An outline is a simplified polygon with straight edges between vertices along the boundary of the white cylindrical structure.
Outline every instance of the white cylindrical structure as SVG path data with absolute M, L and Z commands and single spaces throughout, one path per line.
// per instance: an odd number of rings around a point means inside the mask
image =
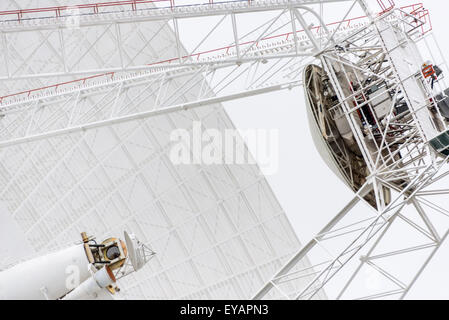
M 0 272 L 0 299 L 19 300 L 57 299 L 62 297 L 82 283 L 91 276 L 88 269 L 89 263 L 84 248 L 83 244 L 80 244 L 52 253 L 24 262 L 4 271 Z
M 79 286 L 72 291 L 63 298 L 65 300 L 86 300 L 93 299 L 97 298 L 101 290 L 112 284 L 116 281 L 115 277 L 109 268 L 105 266 L 97 272 L 91 277 L 86 280 Z

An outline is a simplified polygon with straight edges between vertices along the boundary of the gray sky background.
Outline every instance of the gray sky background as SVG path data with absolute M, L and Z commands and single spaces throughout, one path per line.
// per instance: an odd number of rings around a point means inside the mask
M 267 178 L 303 244 L 310 240 L 352 197 L 352 193 L 327 167 L 316 150 L 310 135 L 308 125 L 302 88 L 296 88 L 291 91 L 287 91 L 255 97 L 225 104 L 228 111 L 235 124 L 239 128 L 278 128 L 280 132 L 280 144 L 279 171 Z M 449 243 L 445 244 L 440 250 L 410 294 L 409 298 L 423 299 L 427 298 L 440 299 L 449 299 Z M 424 6 L 430 10 L 435 35 L 439 41 L 444 54 L 449 53 L 449 46 L 447 14 L 449 7 L 449 2 L 440 0 L 423 0 Z M 395 0 L 398 7 L 416 3 L 409 0 Z M 376 1 L 370 1 L 373 8 L 377 9 Z M 249 145 L 250 150 L 254 151 L 254 146 Z

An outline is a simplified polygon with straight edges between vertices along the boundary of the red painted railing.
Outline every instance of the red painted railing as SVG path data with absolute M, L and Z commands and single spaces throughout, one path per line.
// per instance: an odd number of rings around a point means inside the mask
M 88 4 L 84 4 L 69 6 L 59 6 L 36 8 L 27 9 L 23 9 L 4 11 L 0 11 L 0 16 L 9 16 L 7 15 L 17 16 L 17 21 L 23 20 L 25 15 L 36 13 L 53 13 L 55 17 L 61 17 L 64 12 L 72 10 L 88 11 L 95 14 L 100 13 L 102 8 L 107 8 L 114 7 L 118 8 L 129 7 L 131 10 L 136 11 L 139 5 L 151 3 L 164 2 L 169 2 L 171 5 L 174 0 L 125 0 L 123 1 L 119 1 L 107 2 Z
M 201 0 L 197 3 L 182 3 L 182 0 L 177 0 L 177 4 L 174 0 L 123 0 L 121 1 L 103 2 L 97 3 L 66 6 L 57 6 L 14 10 L 4 11 L 0 11 L 0 16 L 15 16 L 17 21 L 19 21 L 32 17 L 28 15 L 42 13 L 51 13 L 53 17 L 59 17 L 63 16 L 63 13 L 67 11 L 77 10 L 81 13 L 92 13 L 96 14 L 104 12 L 102 9 L 118 8 L 117 13 L 124 8 L 129 10 L 136 11 L 139 9 L 148 9 L 148 7 L 143 6 L 144 4 L 157 3 L 167 3 L 167 7 L 184 6 L 209 4 L 213 4 L 215 0 Z M 251 3 L 251 0 L 232 0 L 238 3 L 238 1 Z
M 25 91 L 0 97 L 0 103 L 3 103 L 7 99 L 20 97 L 21 96 L 28 97 L 33 93 L 40 91 L 44 92 L 45 90 L 54 89 L 56 91 L 62 87 L 75 84 L 82 85 L 91 80 L 95 79 L 104 78 L 106 79 L 114 77 L 115 72 L 110 72 L 108 73 L 100 74 L 74 80 Z M 429 11 L 425 9 L 422 3 L 420 3 L 400 8 L 406 13 L 417 16 L 419 20 L 429 22 L 431 31 L 431 24 Z M 180 59 L 195 58 L 199 60 L 201 56 L 205 56 L 212 53 L 219 53 L 228 54 L 230 50 L 236 47 L 235 45 L 231 45 L 184 56 Z M 277 35 L 265 37 L 259 40 L 259 42 L 251 41 L 244 42 L 239 44 L 241 46 L 256 44 L 256 47 L 260 45 L 260 42 L 277 39 L 283 39 L 288 40 L 294 33 L 290 32 Z M 347 28 L 356 22 L 360 21 L 367 18 L 365 15 L 360 17 L 352 18 L 327 24 L 326 27 L 331 27 L 336 25 L 340 25 Z M 180 57 L 173 58 L 148 64 L 146 66 L 155 66 L 161 64 L 168 64 L 179 60 Z M 119 4 L 134 2 L 142 3 L 147 2 L 153 2 L 151 1 L 124 1 L 114 2 Z M 311 29 L 319 32 L 322 26 L 316 26 Z M 297 33 L 301 33 L 305 30 L 298 30 Z M 423 33 L 429 32 L 429 30 L 423 30 Z M 424 25 L 420 27 L 424 28 Z

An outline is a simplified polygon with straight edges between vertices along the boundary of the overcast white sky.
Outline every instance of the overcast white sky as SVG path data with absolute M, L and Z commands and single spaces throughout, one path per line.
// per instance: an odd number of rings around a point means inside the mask
M 303 244 L 310 240 L 352 197 L 352 192 L 339 181 L 332 173 L 321 159 L 313 144 L 309 130 L 306 114 L 302 88 L 297 88 L 291 91 L 287 91 L 261 96 L 249 98 L 244 101 L 231 102 L 225 105 L 237 128 L 278 128 L 280 132 L 280 146 L 279 171 L 267 178 Z M 440 250 L 435 258 L 413 290 L 409 293 L 409 298 L 423 299 L 427 298 L 442 299 L 449 299 L 449 243 L 445 244 Z M 444 53 L 449 52 L 449 46 L 447 14 L 449 7 L 449 2 L 440 0 L 423 0 L 425 7 L 431 10 L 432 21 L 435 34 Z M 416 3 L 409 0 L 396 0 L 396 5 L 403 6 Z M 376 10 L 376 1 L 370 1 Z M 250 150 L 254 150 L 254 146 L 250 146 Z

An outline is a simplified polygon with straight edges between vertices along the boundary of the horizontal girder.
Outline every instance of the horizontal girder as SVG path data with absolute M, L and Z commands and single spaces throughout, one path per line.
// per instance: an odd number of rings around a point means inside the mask
M 241 0 L 237 1 L 213 3 L 200 3 L 185 5 L 176 5 L 176 1 L 173 5 L 140 9 L 138 10 L 130 5 L 128 10 L 123 10 L 124 6 L 118 1 L 114 12 L 114 6 L 107 6 L 105 12 L 94 11 L 90 14 L 79 14 L 79 26 L 89 26 L 114 23 L 128 23 L 146 21 L 162 21 L 174 19 L 179 19 L 220 15 L 234 13 L 245 13 L 278 10 L 292 7 L 294 8 L 299 6 L 354 1 L 352 0 L 260 0 L 245 1 Z M 65 12 L 61 9 L 72 10 L 77 9 L 77 6 L 64 6 L 58 7 L 0 12 L 0 16 L 7 17 L 11 15 L 12 19 L 0 20 L 0 32 L 17 32 L 41 29 L 51 29 L 70 28 L 66 21 L 69 15 L 59 14 Z M 162 1 L 143 1 L 144 4 L 153 4 L 163 3 Z M 29 20 L 23 15 L 31 15 Z M 128 0 L 122 2 L 131 4 Z M 99 8 L 94 5 L 92 9 Z M 80 5 L 80 10 L 84 8 Z M 32 16 L 37 14 L 37 18 Z

